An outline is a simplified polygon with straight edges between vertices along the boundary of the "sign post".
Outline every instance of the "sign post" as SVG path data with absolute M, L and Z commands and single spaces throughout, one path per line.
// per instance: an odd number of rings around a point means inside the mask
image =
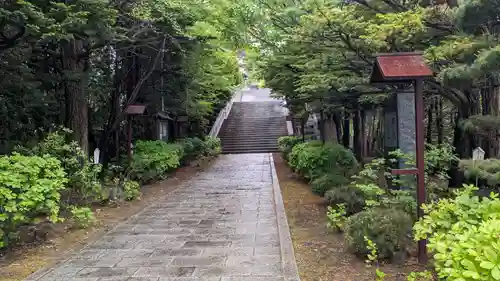
M 99 164 L 100 156 L 100 150 L 101 149 L 97 148 L 94 151 L 94 164 Z
M 125 113 L 127 116 L 127 126 L 127 150 L 128 160 L 130 164 L 132 160 L 132 147 L 133 149 L 132 140 L 132 122 L 133 116 L 143 115 L 144 114 L 146 110 L 146 106 L 144 105 L 128 105 L 125 111 Z
M 481 147 L 478 147 L 474 149 L 472 155 L 473 165 L 473 167 L 474 169 L 476 165 L 476 161 L 484 160 L 485 152 Z M 478 184 L 478 175 L 476 175 L 476 181 L 475 185 L 477 188 Z
M 393 169 L 392 173 L 396 175 L 412 174 L 417 176 L 417 206 L 418 204 L 417 214 L 418 218 L 423 217 L 424 213 L 421 206 L 426 202 L 425 175 L 425 171 L 424 152 L 425 154 L 424 123 L 423 80 L 427 77 L 433 77 L 433 72 L 425 62 L 421 53 L 412 52 L 414 53 L 399 53 L 381 54 L 377 55 L 370 79 L 371 84 L 383 84 L 381 85 L 395 84 L 401 86 L 408 86 L 413 84 L 415 92 L 415 133 L 416 169 Z M 418 259 L 420 263 L 426 264 L 428 260 L 426 245 L 426 240 L 420 240 L 418 243 Z

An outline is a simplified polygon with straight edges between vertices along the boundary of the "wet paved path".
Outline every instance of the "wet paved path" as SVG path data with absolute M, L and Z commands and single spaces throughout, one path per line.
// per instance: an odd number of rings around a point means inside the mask
M 273 182 L 275 175 L 274 168 L 269 154 L 221 155 L 211 167 L 185 183 L 179 188 L 119 226 L 99 240 L 88 246 L 57 267 L 47 272 L 34 274 L 29 280 L 50 281 L 200 281 L 292 281 L 298 280 L 286 219 L 279 189 Z

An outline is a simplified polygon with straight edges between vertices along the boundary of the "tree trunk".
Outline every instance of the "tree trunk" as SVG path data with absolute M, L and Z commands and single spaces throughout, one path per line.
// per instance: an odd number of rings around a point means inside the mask
M 73 131 L 73 139 L 76 140 L 84 152 L 88 155 L 88 102 L 86 90 L 86 72 L 88 67 L 86 59 L 79 59 L 79 55 L 83 52 L 83 40 L 73 40 L 62 47 L 62 65 L 65 75 L 64 87 L 66 100 L 66 126 Z
M 305 140 L 305 126 L 306 122 L 305 118 L 302 118 L 300 119 L 301 121 L 300 127 L 302 138 L 303 143 Z
M 443 103 L 442 98 L 440 95 L 434 105 L 435 106 L 436 118 L 436 122 L 437 140 L 438 144 L 442 144 L 443 142 L 444 129 L 443 122 Z
M 325 127 L 324 116 L 324 112 L 322 108 L 320 111 L 320 118 L 319 123 L 320 139 L 324 145 L 325 141 L 326 143 L 325 132 Z
M 375 131 L 374 132 L 373 136 L 374 136 L 372 144 L 372 151 L 375 152 L 379 149 L 383 149 L 383 134 L 386 132 L 383 132 L 383 121 L 382 123 L 383 117 L 383 111 L 379 110 L 378 110 L 376 114 L 377 118 L 376 119 L 376 126 L 374 126 Z
M 342 129 L 341 118 L 338 113 L 334 113 L 332 117 L 333 121 L 334 122 L 337 136 L 337 142 L 341 142 L 340 141 L 342 138 Z
M 481 93 L 483 94 L 482 98 L 483 110 L 482 115 L 500 116 L 500 87 L 496 84 L 499 84 L 496 77 L 493 76 L 488 79 L 488 87 Z M 484 141 L 483 148 L 486 152 L 486 157 L 496 157 L 498 154 L 498 148 L 499 144 L 498 142 L 498 138 L 484 137 L 483 139 Z M 495 135 L 499 134 L 497 129 L 497 131 Z
M 462 104 L 458 109 L 458 113 L 455 119 L 454 130 L 454 135 L 453 146 L 456 147 L 456 150 L 460 157 L 461 158 L 470 158 L 472 155 L 472 151 L 474 144 L 474 135 L 467 132 L 464 132 L 460 126 L 460 123 L 464 120 L 475 114 L 477 105 L 472 101 L 466 104 Z M 470 96 L 470 93 L 465 95 Z
M 105 165 L 109 162 L 110 156 L 114 156 L 118 162 L 120 155 L 119 148 L 120 144 L 119 139 L 119 130 L 113 130 L 112 125 L 118 117 L 121 111 L 120 104 L 121 80 L 123 79 L 122 74 L 120 70 L 119 65 L 120 56 L 117 53 L 115 58 L 114 73 L 114 88 L 111 94 L 109 101 L 111 105 L 110 111 L 106 125 L 100 138 L 98 146 L 101 152 L 100 158 L 100 162 Z M 113 154 L 115 155 L 110 155 L 110 150 L 109 141 L 112 135 L 113 137 L 113 141 L 114 149 Z
M 361 155 L 362 159 L 366 158 L 367 156 L 367 136 L 366 119 L 366 113 L 363 109 L 361 112 L 361 148 L 362 152 Z
M 435 101 L 434 97 L 430 97 L 430 102 L 427 108 L 427 121 L 426 142 L 428 143 L 432 143 L 432 134 L 433 116 L 433 110 L 435 102 Z
M 354 132 L 353 141 L 353 149 L 356 156 L 356 157 L 361 164 L 362 160 L 362 138 L 363 132 L 362 134 L 361 115 L 361 111 L 357 109 L 354 113 L 353 120 L 353 128 Z
M 350 116 L 348 112 L 346 111 L 344 111 L 344 120 L 343 129 L 342 142 L 345 147 L 348 148 L 350 147 Z

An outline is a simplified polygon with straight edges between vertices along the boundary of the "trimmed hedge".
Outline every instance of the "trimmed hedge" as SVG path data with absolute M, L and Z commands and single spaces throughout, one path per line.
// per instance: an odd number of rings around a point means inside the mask
M 333 188 L 344 186 L 349 184 L 349 179 L 341 175 L 336 174 L 332 173 L 328 173 L 330 174 L 325 174 L 315 179 L 311 182 L 311 185 L 313 193 L 318 194 L 316 195 L 324 196 L 327 191 Z
M 180 162 L 184 155 L 184 147 L 180 144 L 173 144 L 158 140 L 159 141 L 137 141 L 132 159 L 131 167 L 131 173 L 132 179 L 136 180 L 142 183 L 146 183 L 155 180 L 162 179 L 167 172 L 171 171 L 180 166 Z
M 287 161 L 288 161 L 288 157 L 292 150 L 294 146 L 300 143 L 302 143 L 302 139 L 298 137 L 294 136 L 283 136 L 278 139 L 278 146 L 281 152 L 282 152 L 283 158 Z
M 215 156 L 221 153 L 221 143 L 219 138 L 213 137 L 207 137 L 205 140 L 195 137 L 193 138 L 186 138 L 178 142 L 182 145 L 184 152 L 184 160 L 188 161 L 204 156 Z
M 364 237 L 367 237 L 377 245 L 378 253 L 378 257 L 383 259 L 394 257 L 396 253 L 400 252 L 407 253 L 413 243 L 411 238 L 413 221 L 409 214 L 397 209 L 372 208 L 358 213 L 348 218 L 346 225 L 345 238 L 348 246 L 354 253 L 362 255 L 367 255 L 369 251 Z
M 131 171 L 132 179 L 145 183 L 164 178 L 165 174 L 181 166 L 181 164 L 185 164 L 194 159 L 205 156 L 214 156 L 219 154 L 221 150 L 220 139 L 210 137 L 205 140 L 195 137 L 193 138 L 186 138 L 176 143 L 167 143 L 161 140 L 153 141 L 138 141 L 135 146 L 131 167 Z
M 339 144 L 333 143 L 327 143 L 323 144 L 317 141 L 311 141 L 313 142 L 301 143 L 294 146 L 289 156 L 289 164 L 294 170 L 307 179 L 313 180 L 325 174 L 333 172 L 341 177 L 348 178 L 355 173 L 358 167 L 358 164 L 354 155 L 351 151 Z
M 366 205 L 363 192 L 359 189 L 355 187 L 349 186 L 339 186 L 329 190 L 325 193 L 325 197 L 327 201 L 330 206 L 335 206 L 339 204 L 345 204 L 345 210 L 347 215 L 352 215 L 362 211 Z

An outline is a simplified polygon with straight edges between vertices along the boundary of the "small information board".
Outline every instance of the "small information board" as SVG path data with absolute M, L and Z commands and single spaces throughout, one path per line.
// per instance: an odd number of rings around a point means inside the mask
M 472 157 L 473 161 L 484 160 L 485 152 L 481 147 L 478 147 L 473 150 Z
M 100 154 L 100 149 L 98 148 L 97 147 L 94 151 L 94 157 L 93 161 L 94 159 L 94 164 L 99 164 Z

